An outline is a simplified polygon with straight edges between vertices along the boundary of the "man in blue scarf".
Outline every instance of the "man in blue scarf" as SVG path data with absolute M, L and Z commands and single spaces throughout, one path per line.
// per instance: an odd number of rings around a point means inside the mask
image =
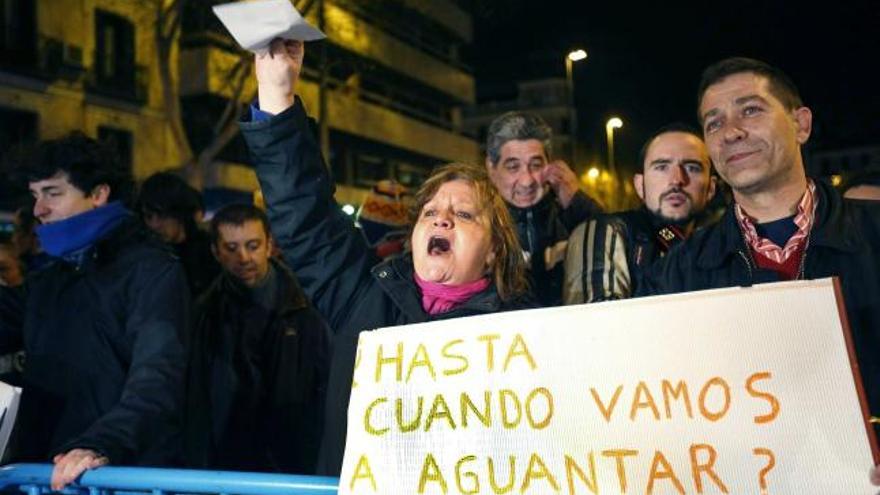
M 130 182 L 127 171 L 122 170 L 97 142 L 79 133 L 40 143 L 17 164 L 34 198 L 34 214 L 41 223 L 36 231 L 43 249 L 55 259 L 44 268 L 31 274 L 21 290 L 3 289 L 0 293 L 0 354 L 23 344 L 26 355 L 22 399 L 9 457 L 12 461 L 55 462 L 51 485 L 57 490 L 76 479 L 83 471 L 107 464 L 166 465 L 178 461 L 180 453 L 180 418 L 184 355 L 181 337 L 188 323 L 189 293 L 184 273 L 177 259 L 146 229 L 123 204 Z

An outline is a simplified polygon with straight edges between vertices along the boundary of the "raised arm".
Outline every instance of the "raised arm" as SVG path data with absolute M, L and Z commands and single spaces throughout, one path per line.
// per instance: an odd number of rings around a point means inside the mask
M 370 281 L 369 269 L 377 260 L 373 258 L 351 220 L 340 209 L 333 198 L 334 186 L 320 152 L 320 146 L 311 130 L 302 102 L 297 96 L 297 86 L 303 58 L 303 42 L 275 40 L 266 55 L 257 55 L 255 64 L 259 90 L 259 112 L 255 112 L 250 121 L 241 123 L 242 132 L 249 147 L 264 197 L 273 234 L 288 263 L 293 269 L 305 292 L 334 329 L 340 328 L 360 290 Z

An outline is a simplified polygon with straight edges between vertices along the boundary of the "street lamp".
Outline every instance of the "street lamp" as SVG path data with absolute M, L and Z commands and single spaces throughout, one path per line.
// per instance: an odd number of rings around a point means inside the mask
M 608 162 L 609 170 L 615 180 L 622 185 L 622 181 L 617 173 L 614 155 L 614 129 L 622 128 L 623 122 L 619 117 L 612 117 L 605 123 L 608 153 Z
M 576 150 L 577 124 L 576 109 L 574 99 L 573 63 L 586 59 L 588 55 L 586 51 L 582 49 L 578 49 L 570 52 L 565 56 L 566 80 L 566 89 L 568 100 L 568 105 L 570 110 L 569 125 L 572 167 L 576 167 Z

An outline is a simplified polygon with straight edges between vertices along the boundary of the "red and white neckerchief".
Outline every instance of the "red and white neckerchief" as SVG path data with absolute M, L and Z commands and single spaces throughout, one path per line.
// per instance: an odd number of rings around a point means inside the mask
M 816 208 L 818 201 L 815 191 L 816 187 L 812 180 L 808 180 L 807 189 L 798 205 L 794 222 L 798 229 L 787 242 L 784 247 L 780 247 L 768 239 L 760 237 L 756 230 L 753 219 L 744 212 L 739 204 L 735 204 L 735 213 L 741 229 L 751 249 L 769 259 L 779 264 L 784 263 L 793 253 L 798 252 L 807 238 L 814 221 Z

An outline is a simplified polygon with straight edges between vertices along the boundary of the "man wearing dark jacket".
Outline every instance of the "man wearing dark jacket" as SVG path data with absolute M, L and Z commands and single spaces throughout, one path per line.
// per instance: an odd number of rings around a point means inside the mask
M 84 471 L 107 463 L 162 465 L 177 462 L 180 454 L 180 411 L 184 358 L 181 336 L 188 323 L 188 294 L 184 273 L 175 257 L 151 236 L 133 214 L 122 205 L 127 178 L 94 140 L 76 133 L 66 138 L 41 143 L 21 164 L 35 202 L 34 213 L 42 225 L 36 229 L 43 249 L 55 259 L 50 265 L 30 276 L 20 293 L 0 292 L 0 352 L 23 342 L 26 355 L 22 397 L 11 455 L 12 461 L 53 462 L 52 486 L 55 490 L 71 482 Z
M 313 474 L 321 437 L 327 375 L 329 371 L 329 331 L 322 319 L 309 303 L 292 273 L 283 263 L 270 258 L 272 247 L 268 220 L 262 211 L 251 205 L 230 205 L 217 212 L 211 222 L 212 250 L 223 271 L 197 303 L 194 332 L 190 343 L 185 431 L 185 444 L 189 465 L 199 468 Z
M 845 199 L 831 187 L 806 177 L 800 146 L 811 136 L 812 112 L 803 105 L 794 83 L 778 69 L 756 60 L 735 58 L 721 61 L 704 71 L 699 93 L 699 114 L 710 155 L 719 175 L 731 186 L 735 203 L 716 225 L 700 231 L 657 264 L 646 293 L 665 293 L 754 284 L 784 280 L 839 277 L 858 361 L 871 412 L 880 413 L 880 260 L 880 203 Z
M 578 179 L 566 163 L 560 160 L 550 161 L 552 130 L 538 115 L 521 112 L 508 112 L 495 119 L 489 126 L 486 147 L 486 165 L 491 179 L 506 201 L 517 228 L 520 242 L 529 266 L 530 285 L 537 301 L 544 306 L 556 306 L 562 303 L 563 262 L 570 233 L 576 226 L 601 212 L 601 208 L 578 187 Z
M 673 247 L 692 234 L 709 201 L 715 194 L 715 178 L 711 176 L 711 164 L 706 147 L 697 130 L 682 124 L 671 124 L 663 127 L 649 137 L 638 156 L 643 170 L 633 176 L 634 189 L 644 203 L 641 208 L 617 213 L 600 215 L 574 229 L 568 244 L 565 263 L 564 304 L 577 304 L 627 298 L 635 294 L 644 272 Z

